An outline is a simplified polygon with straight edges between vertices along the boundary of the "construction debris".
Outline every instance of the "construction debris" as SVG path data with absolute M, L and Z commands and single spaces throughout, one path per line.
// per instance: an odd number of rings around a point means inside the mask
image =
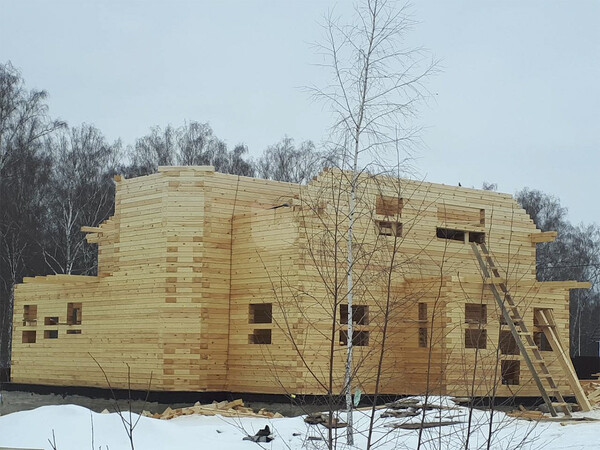
M 304 422 L 313 425 L 317 424 L 321 424 L 327 428 L 340 428 L 348 426 L 346 423 L 341 421 L 335 417 L 331 420 L 328 414 L 320 413 L 311 413 L 305 417 Z
M 592 405 L 600 405 L 600 379 L 598 380 L 581 380 L 580 382 L 584 391 Z
M 444 426 L 455 425 L 463 422 L 457 421 L 436 421 L 434 422 L 426 422 L 404 423 L 393 423 L 385 424 L 384 426 L 393 428 L 397 428 L 410 430 L 431 428 Z
M 318 413 L 311 413 L 306 416 L 304 420 L 306 424 L 307 423 L 312 425 L 314 424 L 318 424 L 327 422 L 328 415 L 327 414 L 316 412 Z
M 381 414 L 381 418 L 387 418 L 389 417 L 398 418 L 413 417 L 418 415 L 419 414 L 419 410 L 414 408 L 409 408 L 405 410 L 394 410 L 392 409 L 388 410 Z
M 433 410 L 460 410 L 460 408 L 456 406 L 447 406 L 428 403 L 423 403 L 419 400 L 414 398 L 403 398 L 386 404 L 387 410 L 380 417 L 385 418 L 389 417 L 396 418 L 416 417 L 424 408 L 426 411 Z M 389 426 L 395 426 L 393 424 Z
M 573 417 L 569 416 L 563 417 L 550 417 L 543 412 L 538 410 L 527 410 L 520 404 L 518 409 L 505 414 L 510 417 L 532 421 L 554 422 L 558 422 L 562 425 L 565 425 L 584 422 L 599 421 L 598 419 L 587 417 Z
M 386 404 L 387 407 L 393 409 L 400 409 L 413 408 L 417 406 L 420 402 L 418 399 L 410 398 L 402 398 L 404 399 L 399 399 L 393 402 L 389 403 Z
M 540 420 L 545 417 L 543 411 L 522 410 L 520 409 L 505 413 L 507 416 L 515 418 L 524 419 L 529 421 L 536 420 Z
M 403 398 L 390 403 L 384 405 L 390 409 L 412 409 L 418 411 L 419 409 L 432 410 L 459 410 L 462 408 L 455 406 L 448 406 L 429 403 L 424 404 L 417 399 L 411 398 Z
M 450 400 L 456 404 L 462 405 L 471 403 L 473 399 L 469 397 L 452 397 Z
M 219 415 L 225 417 L 249 417 L 272 418 L 283 418 L 282 414 L 270 412 L 264 409 L 259 410 L 256 414 L 251 408 L 245 407 L 242 399 L 238 399 L 230 402 L 226 401 L 218 402 L 214 402 L 210 404 L 202 404 L 198 401 L 191 407 L 178 408 L 174 409 L 167 407 L 162 414 L 153 414 L 148 411 L 143 411 L 142 415 L 148 417 L 165 420 L 169 420 L 178 417 L 186 415 L 199 415 L 210 416 Z

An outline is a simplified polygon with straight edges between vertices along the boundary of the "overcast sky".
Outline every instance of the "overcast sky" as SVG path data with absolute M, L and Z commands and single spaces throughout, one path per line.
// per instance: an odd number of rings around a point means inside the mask
M 318 61 L 310 44 L 321 38 L 320 20 L 331 7 L 342 16 L 350 11 L 350 2 L 261 0 L 168 1 L 35 1 L 0 0 L 0 62 L 11 61 L 22 73 L 28 86 L 48 90 L 51 115 L 77 125 L 83 122 L 94 124 L 111 140 L 120 138 L 129 145 L 155 125 L 181 125 L 186 119 L 210 123 L 216 135 L 231 145 L 246 143 L 254 157 L 286 134 L 298 141 L 310 139 L 317 143 L 326 137 L 332 118 L 301 89 L 305 85 L 326 83 L 326 74 L 313 64 Z M 558 1 L 415 1 L 410 11 L 419 23 L 407 38 L 412 44 L 427 47 L 441 62 L 442 72 L 428 83 L 435 99 L 420 113 L 424 144 L 415 163 L 421 178 L 434 182 L 480 188 L 483 180 L 497 183 L 500 191 L 512 193 L 527 185 L 560 197 L 573 222 L 600 222 L 600 155 L 600 0 Z

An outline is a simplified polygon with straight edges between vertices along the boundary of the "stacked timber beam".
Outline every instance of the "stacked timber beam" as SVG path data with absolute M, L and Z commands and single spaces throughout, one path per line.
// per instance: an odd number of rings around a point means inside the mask
M 233 401 L 214 402 L 209 404 L 203 404 L 196 402 L 192 407 L 174 408 L 167 407 L 162 413 L 153 413 L 143 410 L 142 415 L 148 417 L 165 420 L 170 420 L 177 417 L 193 415 L 212 416 L 218 415 L 224 417 L 234 418 L 243 417 L 266 418 L 282 418 L 283 415 L 262 409 L 256 412 L 251 408 L 246 407 L 242 399 L 237 399 Z

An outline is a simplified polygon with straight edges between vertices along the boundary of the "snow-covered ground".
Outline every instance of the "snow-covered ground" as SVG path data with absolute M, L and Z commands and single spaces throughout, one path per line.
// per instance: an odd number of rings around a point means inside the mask
M 313 449 L 326 448 L 323 441 L 308 439 L 312 437 L 326 436 L 326 428 L 320 425 L 306 425 L 302 417 L 273 419 L 208 417 L 204 416 L 184 416 L 170 421 L 141 417 L 133 433 L 136 450 L 153 449 L 230 449 L 234 450 L 262 448 L 269 449 Z M 98 414 L 78 405 L 43 406 L 34 410 L 13 413 L 0 417 L 0 447 L 16 448 L 53 449 L 49 442 L 54 434 L 57 450 L 107 449 L 112 450 L 130 449 L 128 437 L 120 417 L 116 414 Z M 512 418 L 497 412 L 495 416 L 492 449 L 600 449 L 600 422 L 585 422 L 569 424 L 524 421 Z M 467 432 L 468 408 L 454 408 L 450 400 L 437 398 L 430 402 L 444 404 L 452 409 L 427 411 L 427 421 L 461 421 L 460 424 L 423 430 L 422 449 L 446 449 L 465 448 Z M 418 430 L 393 429 L 390 424 L 402 422 L 418 422 L 420 417 L 405 419 L 377 418 L 374 437 L 377 444 L 374 448 L 389 449 L 417 449 Z M 489 412 L 474 410 L 468 448 L 485 448 L 488 434 Z M 369 412 L 357 411 L 354 416 L 357 432 L 355 448 L 366 448 L 366 436 L 360 432 L 368 428 Z M 271 442 L 260 444 L 242 440 L 244 436 L 251 435 L 268 424 L 276 438 Z M 345 429 L 337 429 L 340 436 L 337 448 L 345 448 Z M 574 415 L 600 419 L 600 409 L 590 413 Z

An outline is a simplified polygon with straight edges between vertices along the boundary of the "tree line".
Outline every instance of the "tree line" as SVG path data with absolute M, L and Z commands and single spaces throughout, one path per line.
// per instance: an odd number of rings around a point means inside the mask
M 170 125 L 150 128 L 149 133 L 135 140 L 133 145 L 124 146 L 120 139 L 110 143 L 100 130 L 91 124 L 70 125 L 49 115 L 46 91 L 27 88 L 20 72 L 9 62 L 0 65 L 0 367 L 8 367 L 14 284 L 22 283 L 23 277 L 53 274 L 73 274 L 94 275 L 96 271 L 96 249 L 86 243 L 80 226 L 97 226 L 112 214 L 114 207 L 114 174 L 132 177 L 155 173 L 160 165 L 213 165 L 218 172 L 305 184 L 324 167 L 338 165 L 339 159 L 336 152 L 318 149 L 311 140 L 298 143 L 288 136 L 266 148 L 256 160 L 250 157 L 248 147 L 242 143 L 231 147 L 216 135 L 208 123 L 189 121 L 177 127 Z M 538 276 L 540 280 L 576 279 L 592 281 L 594 289 L 572 293 L 572 352 L 584 355 L 594 351 L 593 339 L 599 339 L 600 296 L 598 286 L 600 267 L 600 231 L 597 225 L 574 226 L 566 219 L 566 210 L 556 198 L 535 190 L 524 189 L 517 194 L 517 199 L 542 230 L 557 230 L 560 236 L 554 243 L 538 244 Z

